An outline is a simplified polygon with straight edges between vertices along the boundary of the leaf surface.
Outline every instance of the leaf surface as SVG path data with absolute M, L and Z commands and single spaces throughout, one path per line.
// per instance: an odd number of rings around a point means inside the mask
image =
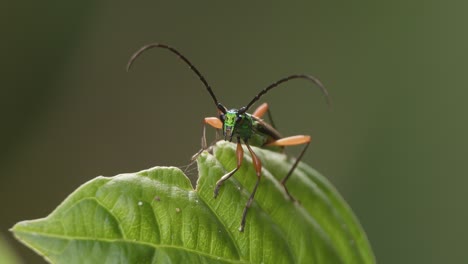
M 213 149 L 213 155 L 205 152 L 198 159 L 199 180 L 194 191 L 189 180 L 177 167 L 157 167 L 136 173 L 118 175 L 113 177 L 98 177 L 84 184 L 73 193 L 46 218 L 17 223 L 12 230 L 18 239 L 53 263 L 363 263 L 375 263 L 374 257 L 365 234 L 348 206 L 326 179 L 302 162 L 287 183 L 289 191 L 299 202 L 290 202 L 279 181 L 287 172 L 294 162 L 285 155 L 253 147 L 263 164 L 262 177 L 254 202 L 248 212 L 244 233 L 238 230 L 243 209 L 256 180 L 255 172 L 249 156 L 245 155 L 243 164 L 237 173 L 221 187 L 218 198 L 213 198 L 213 190 L 218 179 L 236 166 L 235 149 L 234 144 L 219 142 Z

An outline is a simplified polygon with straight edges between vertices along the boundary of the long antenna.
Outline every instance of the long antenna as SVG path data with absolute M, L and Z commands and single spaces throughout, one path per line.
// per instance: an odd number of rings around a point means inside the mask
M 245 113 L 252 105 L 271 89 L 278 86 L 283 83 L 294 79 L 304 79 L 308 80 L 312 82 L 319 87 L 321 91 L 324 95 L 326 99 L 327 104 L 331 106 L 329 95 L 327 90 L 321 82 L 321 81 L 313 76 L 309 75 L 299 74 L 295 74 L 297 75 L 291 75 L 287 77 L 281 79 L 271 84 L 257 94 L 251 101 L 248 105 L 242 108 L 239 112 L 241 114 Z
M 220 109 L 220 105 L 215 95 L 207 81 L 194 65 L 183 55 L 177 50 L 174 48 L 170 46 L 164 44 L 158 43 L 150 43 L 152 44 L 145 45 L 132 55 L 127 65 L 127 71 L 129 71 L 132 65 L 136 58 L 140 56 L 143 52 L 149 49 L 157 47 L 166 49 L 177 55 L 181 60 L 185 62 L 194 73 L 198 76 L 202 83 L 203 83 L 210 94 L 215 104 Z

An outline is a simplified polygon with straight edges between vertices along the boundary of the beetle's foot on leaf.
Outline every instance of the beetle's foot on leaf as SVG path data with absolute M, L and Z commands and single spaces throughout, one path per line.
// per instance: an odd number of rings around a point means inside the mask
M 208 153 L 213 154 L 213 145 L 211 145 L 207 147 L 203 147 L 196 153 L 191 157 L 191 161 L 195 161 L 202 152 L 203 154 L 203 151 L 207 151 Z
M 289 200 L 293 203 L 296 203 L 300 205 L 301 204 L 300 200 L 299 200 L 295 198 L 291 195 L 288 193 L 287 198 Z
M 295 198 L 290 194 L 288 190 L 284 184 L 282 184 L 284 188 L 286 195 L 287 199 L 288 199 L 294 203 L 294 202 L 298 202 L 296 203 L 300 204 L 300 201 Z
M 216 199 L 218 195 L 219 191 L 220 185 L 216 185 L 216 186 L 213 193 L 213 197 Z
M 238 230 L 240 231 L 238 232 L 243 232 L 245 227 L 246 219 L 247 211 L 249 207 L 249 205 L 246 205 L 244 208 L 242 217 L 240 226 Z
M 200 150 L 191 157 L 191 160 L 192 162 L 196 160 L 201 153 L 206 149 L 202 148 Z
M 294 198 L 292 199 L 295 199 L 292 201 L 298 204 L 301 205 L 301 201 Z

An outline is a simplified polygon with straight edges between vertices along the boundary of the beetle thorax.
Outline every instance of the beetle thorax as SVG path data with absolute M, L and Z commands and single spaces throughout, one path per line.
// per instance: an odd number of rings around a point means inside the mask
M 248 114 L 239 114 L 239 111 L 236 109 L 231 109 L 221 116 L 221 120 L 223 121 L 223 133 L 225 137 L 225 140 L 232 141 L 232 137 L 239 137 L 245 140 L 251 137 L 252 129 L 252 120 Z

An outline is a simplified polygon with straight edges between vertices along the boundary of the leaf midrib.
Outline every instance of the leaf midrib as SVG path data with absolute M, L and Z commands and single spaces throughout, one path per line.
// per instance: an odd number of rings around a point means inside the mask
M 94 238 L 75 236 L 77 237 L 66 236 L 55 234 L 39 232 L 32 232 L 36 235 L 39 235 L 44 237 L 56 239 L 71 240 L 102 242 L 107 243 L 112 243 L 119 242 L 146 246 L 158 249 L 164 248 L 173 249 L 190 252 L 190 253 L 204 256 L 219 260 L 222 260 L 233 263 L 248 263 L 248 262 L 223 258 L 215 255 L 208 254 L 205 252 L 195 250 L 177 246 L 171 245 L 167 245 L 163 244 L 157 245 L 141 241 L 135 241 L 123 239 L 112 239 Z M 31 235 L 31 232 L 15 230 L 17 236 L 21 234 Z

